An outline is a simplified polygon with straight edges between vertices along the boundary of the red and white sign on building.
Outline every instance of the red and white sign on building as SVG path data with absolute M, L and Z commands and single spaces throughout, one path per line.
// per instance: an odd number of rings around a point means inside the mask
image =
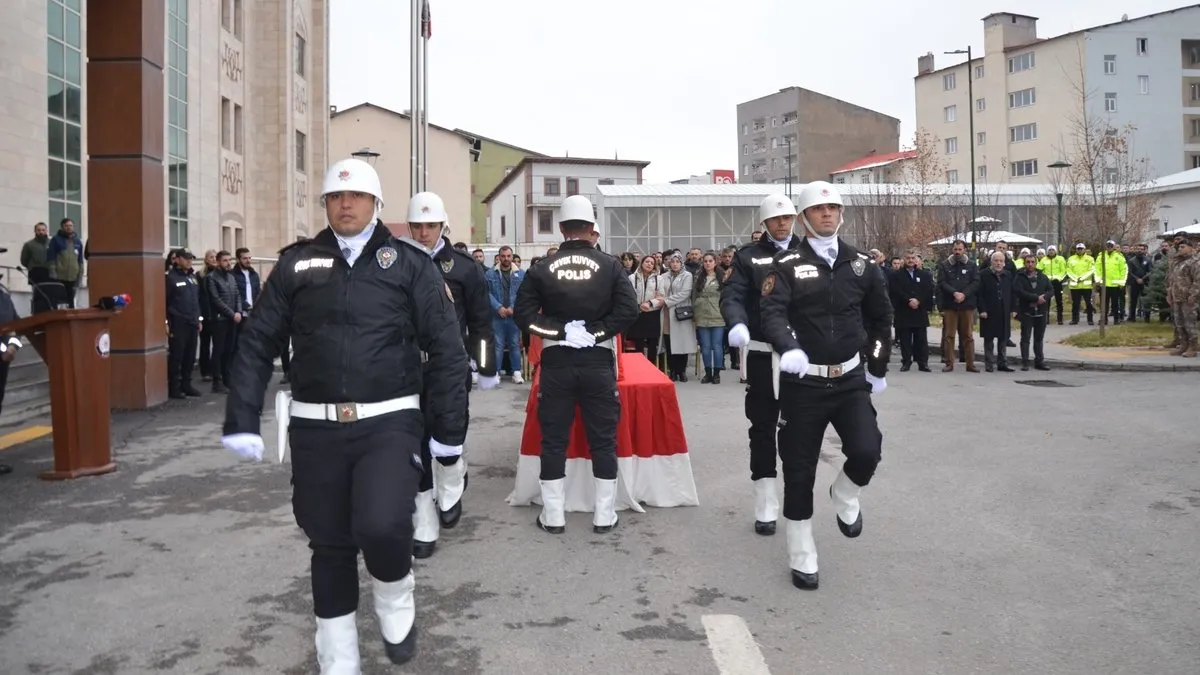
M 735 170 L 711 170 L 712 184 L 731 184 L 735 183 Z

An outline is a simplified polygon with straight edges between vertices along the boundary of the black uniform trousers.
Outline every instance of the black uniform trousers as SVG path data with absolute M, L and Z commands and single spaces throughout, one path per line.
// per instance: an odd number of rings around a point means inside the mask
M 1145 289 L 1145 284 L 1138 284 L 1136 280 L 1131 278 L 1128 282 L 1129 292 L 1128 314 L 1127 319 L 1130 321 L 1136 321 L 1139 314 L 1144 314 L 1148 319 L 1148 313 L 1140 312 L 1140 306 L 1141 298 Z
M 1044 339 L 1048 320 L 1048 316 L 1030 316 L 1020 315 L 1020 322 L 1021 327 L 1020 344 L 1021 357 L 1023 365 L 1028 365 L 1031 339 L 1032 337 L 1035 365 L 1042 365 L 1044 361 Z
M 9 362 L 0 361 L 0 411 L 2 407 L 6 389 L 10 366 Z
M 910 365 L 915 362 L 920 366 L 928 366 L 929 349 L 927 333 L 927 327 L 897 327 L 896 331 L 900 347 L 902 365 Z
M 1118 286 L 1111 286 L 1104 289 L 1106 306 L 1104 309 L 1106 316 L 1112 318 L 1114 323 L 1119 323 L 1124 319 L 1124 315 L 1123 311 L 1125 288 Z
M 168 357 L 168 377 L 169 393 L 180 393 L 184 387 L 191 386 L 191 380 L 196 358 L 199 335 L 199 327 L 180 319 L 173 318 L 169 320 Z
M 359 598 L 358 551 L 362 551 L 366 567 L 371 576 L 386 583 L 402 579 L 411 571 L 413 526 L 416 492 L 421 472 L 419 447 L 424 436 L 424 422 L 420 410 L 405 410 L 347 423 L 292 418 L 288 429 L 292 459 L 293 509 L 297 524 L 309 538 L 314 614 L 320 618 L 334 618 L 357 611 Z
M 434 486 L 433 479 L 432 464 L 434 460 L 429 445 L 432 435 L 432 425 L 429 420 L 426 420 L 425 434 L 423 440 L 420 454 L 421 454 L 422 473 L 419 485 L 419 491 L 424 492 L 432 490 Z M 460 457 L 440 457 L 435 460 L 444 466 L 450 466 L 456 463 Z M 421 404 L 422 410 L 430 410 L 429 406 L 423 394 Z M 472 386 L 470 373 L 468 371 L 467 380 L 467 392 L 471 390 Z M 469 398 L 466 416 L 469 425 Z
M 1063 281 L 1059 280 L 1051 280 L 1051 284 L 1053 291 L 1053 299 L 1057 314 L 1057 320 L 1058 324 L 1061 324 L 1063 320 Z
M 744 405 L 745 415 L 750 423 L 749 435 L 751 480 L 777 477 L 777 434 L 779 430 L 779 403 L 775 398 L 772 378 L 771 355 L 765 352 L 746 351 L 746 360 L 747 385 Z
M 566 455 L 574 422 L 577 404 L 584 424 L 595 478 L 608 480 L 617 479 L 616 439 L 621 406 L 611 350 L 599 346 L 586 351 L 604 351 L 600 354 L 566 354 L 561 352 L 580 351 L 570 347 L 551 347 L 544 350 L 539 371 L 538 418 L 542 433 L 540 479 L 547 481 L 565 478 Z
M 853 483 L 863 488 L 869 483 L 881 458 L 882 438 L 864 369 L 860 367 L 838 379 L 805 377 L 802 381 L 781 381 L 780 406 L 782 428 L 779 433 L 779 451 L 784 477 L 784 518 L 791 520 L 807 520 L 813 516 L 813 490 L 824 434 L 831 423 L 842 441 L 842 451 L 846 458 L 843 469 Z
M 199 369 L 202 377 L 211 377 L 212 326 L 210 321 L 206 319 L 201 329 L 199 336 Z
M 1072 323 L 1078 323 L 1080 316 L 1080 310 L 1086 303 L 1086 316 L 1089 323 L 1093 322 L 1094 308 L 1092 301 L 1092 289 L 1071 289 L 1072 308 L 1071 317 Z
M 221 383 L 228 385 L 237 337 L 236 325 L 232 320 L 224 319 L 212 321 L 212 351 L 210 359 L 210 365 L 212 381 L 214 385 Z

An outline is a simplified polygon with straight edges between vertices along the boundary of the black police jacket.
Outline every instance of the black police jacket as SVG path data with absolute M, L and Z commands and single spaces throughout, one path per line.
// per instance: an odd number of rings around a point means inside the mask
M 555 254 L 542 259 L 528 270 L 520 286 L 514 307 L 514 318 L 520 328 L 532 335 L 552 340 L 564 340 L 566 323 L 583 319 L 585 330 L 595 336 L 598 345 L 621 333 L 635 321 L 638 315 L 638 308 L 632 285 L 619 260 L 593 247 L 588 241 L 570 240 L 563 243 Z M 611 352 L 606 348 L 607 356 L 595 356 L 612 360 Z M 586 353 L 592 350 L 579 350 Z
M 445 281 L 453 296 L 455 309 L 469 357 L 475 361 L 479 375 L 485 377 L 494 376 L 497 371 L 493 342 L 492 315 L 487 284 L 481 267 L 470 255 L 453 250 L 449 240 L 443 237 L 443 247 L 432 257 L 441 270 Z
M 766 234 L 757 242 L 741 247 L 734 257 L 731 266 L 733 270 L 722 289 L 720 302 L 722 315 L 728 328 L 745 323 L 752 339 L 762 341 L 767 339 L 760 326 L 760 303 L 763 283 L 771 270 L 774 259 L 779 250 Z M 803 238 L 793 234 L 787 250 L 796 250 Z
M 883 270 L 843 240 L 839 240 L 838 255 L 831 268 L 805 240 L 795 251 L 779 252 L 763 288 L 761 314 L 763 332 L 779 354 L 794 349 L 804 349 L 812 364 L 835 365 L 849 360 L 857 353 L 865 357 L 868 371 L 877 377 L 885 377 L 890 351 L 893 314 Z
M 168 319 L 182 322 L 195 326 L 200 326 L 202 314 L 200 302 L 200 286 L 194 273 L 173 265 L 166 273 L 165 279 L 166 291 L 166 314 Z
M 264 396 L 281 343 L 290 335 L 293 352 L 290 379 L 294 400 L 313 403 L 378 402 L 424 392 L 431 435 L 442 444 L 459 445 L 464 441 L 467 423 L 467 358 L 449 290 L 425 248 L 393 238 L 380 222 L 352 268 L 348 264 L 332 231 L 328 227 L 313 238 L 283 248 L 252 315 L 245 321 L 232 369 L 240 375 L 233 380 L 227 400 L 224 434 L 258 433 Z M 423 370 L 422 351 L 429 357 Z

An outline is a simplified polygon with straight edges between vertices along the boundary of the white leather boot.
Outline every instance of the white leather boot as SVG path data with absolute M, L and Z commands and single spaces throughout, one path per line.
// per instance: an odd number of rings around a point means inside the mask
M 618 516 L 615 509 L 617 488 L 617 479 L 604 479 L 594 478 L 595 499 L 593 517 L 593 529 L 595 533 L 607 533 L 616 527 L 618 520 Z
M 434 490 L 429 490 L 417 493 L 415 503 L 416 507 L 413 518 L 414 529 L 413 542 L 413 556 L 419 559 L 429 558 L 434 552 L 439 535 L 439 522 L 437 510 L 434 500 Z
M 542 511 L 536 522 L 539 528 L 551 534 L 562 534 L 565 530 L 565 478 L 547 481 L 540 481 L 541 495 L 543 506 Z
M 394 582 L 384 582 L 373 578 L 374 609 L 377 616 L 387 655 L 392 662 L 397 665 L 405 663 L 415 655 L 417 634 L 415 623 L 415 579 L 411 570 L 406 577 Z
M 843 535 L 849 538 L 858 537 L 861 533 L 863 525 L 859 498 L 863 489 L 851 481 L 844 471 L 840 471 L 830 488 L 830 495 L 837 513 L 837 524 Z
M 779 516 L 779 498 L 776 477 L 771 477 L 754 480 L 755 502 L 755 533 L 766 536 L 773 535 L 776 530 L 776 522 Z
M 818 586 L 818 559 L 815 541 L 813 537 L 811 519 L 799 521 L 787 519 L 786 524 L 787 541 L 793 585 L 804 590 L 816 590 Z
M 315 639 L 320 675 L 361 675 L 361 666 L 355 612 L 331 619 L 316 618 L 317 628 Z
M 467 478 L 467 466 L 464 459 L 461 455 L 456 462 L 449 466 L 445 466 L 435 459 L 431 462 L 432 466 L 438 512 L 438 517 L 443 527 L 451 530 L 458 522 L 462 513 L 462 505 L 461 500 L 465 490 Z

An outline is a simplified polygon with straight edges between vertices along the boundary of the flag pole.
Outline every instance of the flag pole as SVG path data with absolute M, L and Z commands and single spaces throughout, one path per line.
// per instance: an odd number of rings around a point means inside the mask
M 422 166 L 421 191 L 428 190 L 429 167 L 428 148 L 428 126 L 429 122 L 428 103 L 428 73 L 429 69 L 428 54 L 428 43 L 431 36 L 431 23 L 429 1 L 423 0 L 421 31 L 422 38 L 421 43 L 422 54 L 421 59 L 422 68 L 421 91 L 421 128 L 420 161 Z
M 418 182 L 419 170 L 418 149 L 419 137 L 418 129 L 419 85 L 419 52 L 420 16 L 421 0 L 410 0 L 410 17 L 411 21 L 410 46 L 410 195 L 415 194 L 420 191 Z

